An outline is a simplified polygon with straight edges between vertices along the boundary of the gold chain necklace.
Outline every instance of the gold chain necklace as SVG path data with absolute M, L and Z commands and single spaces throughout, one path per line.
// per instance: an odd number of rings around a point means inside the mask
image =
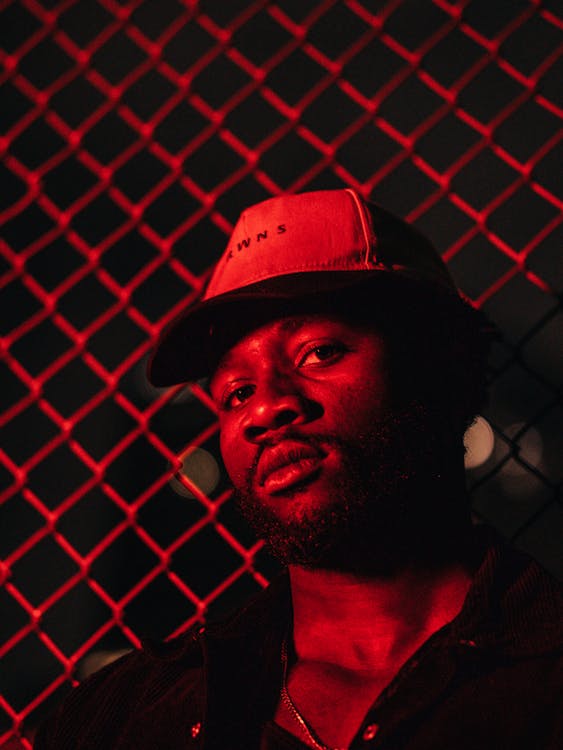
M 296 707 L 288 692 L 287 685 L 287 668 L 288 664 L 287 643 L 287 637 L 282 641 L 281 657 L 283 670 L 282 671 L 282 681 L 280 693 L 282 701 L 305 734 L 310 742 L 316 750 L 344 750 L 346 749 L 332 748 L 322 743 L 315 734 L 312 729 Z

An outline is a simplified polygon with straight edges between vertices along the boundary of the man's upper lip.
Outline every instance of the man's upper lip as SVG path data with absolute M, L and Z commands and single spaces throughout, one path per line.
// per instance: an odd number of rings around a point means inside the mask
M 270 448 L 266 448 L 259 459 L 257 471 L 258 484 L 262 486 L 270 474 L 284 466 L 309 458 L 324 458 L 326 454 L 316 447 L 309 443 L 290 439 L 288 439 Z

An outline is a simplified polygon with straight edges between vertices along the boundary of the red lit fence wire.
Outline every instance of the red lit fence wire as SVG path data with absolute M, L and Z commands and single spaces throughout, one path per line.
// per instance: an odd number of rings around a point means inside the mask
M 228 609 L 267 583 L 276 568 L 234 512 L 219 455 L 214 410 L 202 384 L 158 391 L 143 378 L 146 357 L 163 326 L 200 291 L 242 207 L 282 191 L 350 186 L 417 224 L 438 245 L 462 291 L 497 323 L 505 337 L 494 349 L 491 405 L 485 416 L 495 435 L 489 454 L 469 472 L 475 512 L 557 574 L 563 574 L 559 540 L 563 523 L 561 503 L 561 360 L 557 355 L 561 329 L 561 194 L 555 181 L 561 170 L 561 7 L 553 1 L 430 0 L 229 2 L 207 1 L 24 0 L 0 3 L 1 124 L 0 261 L 2 360 L 0 471 L 0 746 L 28 746 L 35 725 L 79 678 L 117 652 L 137 646 L 144 635 L 163 638 Z

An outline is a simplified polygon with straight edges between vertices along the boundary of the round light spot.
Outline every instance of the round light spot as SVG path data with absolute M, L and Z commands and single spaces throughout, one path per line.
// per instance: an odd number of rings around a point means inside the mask
M 480 415 L 466 432 L 464 438 L 464 444 L 466 448 L 465 459 L 465 469 L 473 469 L 483 464 L 488 460 L 492 453 L 494 448 L 495 440 L 493 431 L 488 422 Z
M 170 479 L 170 485 L 175 492 L 183 497 L 194 498 L 195 496 L 188 486 L 185 485 L 179 478 L 180 474 L 184 476 L 202 492 L 207 495 L 213 492 L 220 480 L 220 471 L 218 463 L 211 453 L 201 448 L 190 448 L 183 453 L 179 458 L 182 463 L 180 471 Z

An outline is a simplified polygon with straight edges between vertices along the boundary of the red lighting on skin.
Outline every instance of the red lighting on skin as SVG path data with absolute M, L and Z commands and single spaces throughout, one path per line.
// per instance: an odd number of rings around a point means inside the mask
M 222 454 L 228 473 L 237 488 L 246 489 L 249 468 L 254 466 L 252 479 L 253 491 L 265 504 L 302 481 L 315 478 L 315 491 L 307 501 L 301 492 L 300 506 L 328 502 L 341 461 L 338 450 L 321 445 L 327 436 L 338 434 L 345 440 L 358 441 L 386 411 L 387 388 L 383 374 L 385 370 L 385 351 L 381 337 L 372 330 L 349 325 L 337 318 L 296 316 L 268 323 L 244 337 L 229 352 L 219 366 L 211 382 L 211 390 L 219 409 Z M 291 513 L 291 504 L 275 502 L 280 513 Z
M 320 470 L 322 462 L 326 454 L 321 453 L 310 444 L 287 440 L 263 453 L 258 466 L 258 484 L 264 488 L 268 494 L 275 495 L 300 483 L 310 478 Z

